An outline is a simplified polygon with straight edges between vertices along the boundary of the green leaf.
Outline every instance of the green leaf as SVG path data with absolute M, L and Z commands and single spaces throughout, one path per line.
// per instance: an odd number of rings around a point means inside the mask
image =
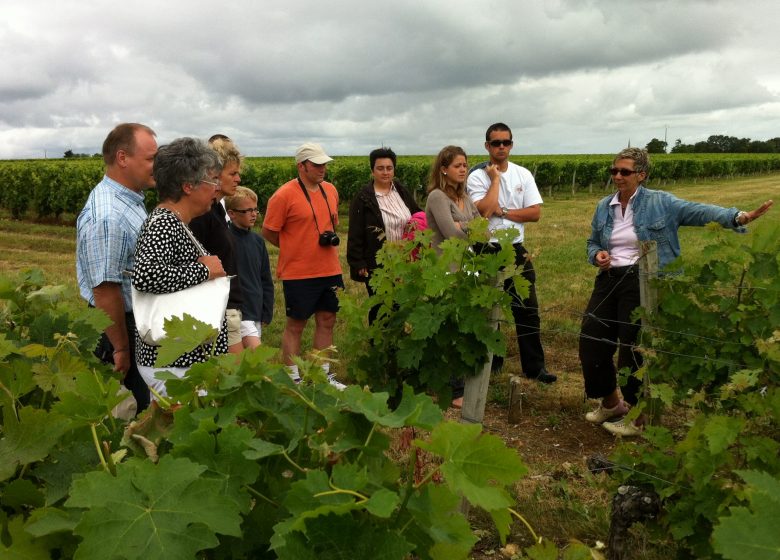
M 73 390 L 60 393 L 60 400 L 53 406 L 54 410 L 71 419 L 82 424 L 92 423 L 96 424 L 101 422 L 110 415 L 112 409 L 126 398 L 128 394 L 120 394 L 120 384 L 117 379 L 108 377 L 102 378 L 103 374 L 96 371 L 82 371 L 76 376 Z
M 723 451 L 736 441 L 742 430 L 744 428 L 745 422 L 739 418 L 722 416 L 712 416 L 707 421 L 703 429 L 703 433 L 708 443 L 711 454 L 717 454 Z
M 512 518 L 508 508 L 492 510 L 490 513 L 499 534 L 500 542 L 504 545 L 506 542 L 506 538 L 510 533 L 510 527 L 512 522 Z
M 415 394 L 412 388 L 405 384 L 403 390 L 403 396 L 401 402 L 395 410 L 390 411 L 388 406 L 386 393 L 372 393 L 353 385 L 347 387 L 343 394 L 346 407 L 350 410 L 362 414 L 371 422 L 390 428 L 399 428 L 405 426 L 414 426 L 426 429 L 431 429 L 441 421 L 442 413 L 440 409 L 426 394 Z
M 5 333 L 0 333 L 0 360 L 4 360 L 10 355 L 16 352 L 17 350 L 16 344 L 12 341 L 8 340 Z
M 388 519 L 400 502 L 400 498 L 397 493 L 391 491 L 386 489 L 381 489 L 371 495 L 369 499 L 364 505 L 368 512 L 375 516 Z
M 0 498 L 0 503 L 4 506 L 17 510 L 23 507 L 39 507 L 44 505 L 44 496 L 36 486 L 29 479 L 16 479 L 6 485 Z
M 211 476 L 222 483 L 221 494 L 230 498 L 240 507 L 243 513 L 249 509 L 249 498 L 243 487 L 254 483 L 260 473 L 260 464 L 245 457 L 244 452 L 252 440 L 253 432 L 247 428 L 233 424 L 212 432 L 202 429 L 191 432 L 186 440 L 179 439 L 171 454 L 176 457 L 185 457 L 208 468 L 207 473 L 203 476 Z M 177 421 L 181 415 L 176 415 Z
M 538 543 L 529 548 L 524 551 L 531 560 L 558 560 L 558 547 L 552 542 L 548 540 Z
M 3 407 L 3 437 L 0 441 L 0 481 L 7 479 L 15 473 L 17 467 L 38 461 L 46 457 L 59 440 L 61 436 L 70 429 L 71 424 L 68 419 L 57 414 L 30 407 L 23 407 L 18 412 L 18 420 L 11 407 Z
M 111 558 L 116 557 L 153 559 L 193 557 L 198 551 L 217 546 L 216 533 L 234 536 L 241 536 L 238 505 L 222 496 L 220 481 L 202 477 L 206 467 L 182 458 L 175 459 L 168 455 L 163 457 L 157 465 L 146 460 L 132 459 L 118 467 L 116 478 L 105 472 L 93 472 L 74 482 L 71 495 L 65 506 L 87 509 L 74 532 L 83 538 L 75 558 Z
M 751 508 L 739 507 L 729 508 L 730 516 L 722 516 L 713 532 L 714 549 L 728 559 L 735 560 L 749 557 L 753 560 L 774 560 L 780 558 L 780 537 L 776 525 L 776 516 L 780 503 L 780 480 L 766 473 L 757 471 L 737 471 L 748 484 L 748 496 Z
M 400 533 L 381 526 L 372 525 L 369 521 L 347 515 L 330 515 L 306 520 L 306 534 L 309 547 L 315 553 L 318 560 L 342 560 L 346 559 L 363 560 L 404 560 L 414 547 L 404 539 Z M 276 551 L 280 559 L 297 559 L 286 552 L 285 547 Z
M 185 313 L 182 318 L 174 317 L 165 320 L 164 327 L 166 337 L 163 344 L 159 347 L 155 367 L 162 368 L 173 362 L 180 356 L 193 350 L 203 344 L 215 339 L 218 334 L 217 330 Z
M 414 444 L 443 458 L 441 469 L 447 483 L 455 492 L 460 493 L 471 503 L 489 511 L 510 506 L 513 502 L 499 484 L 510 484 L 521 478 L 528 471 L 516 452 L 506 447 L 502 440 L 495 436 L 482 433 L 481 425 L 446 422 L 435 427 L 430 436 L 430 444 L 416 440 Z
M 51 505 L 56 503 L 67 495 L 74 475 L 95 470 L 98 460 L 93 442 L 83 438 L 60 447 L 55 448 L 43 462 L 37 464 L 31 472 L 35 477 L 45 482 L 46 504 Z
M 459 510 L 461 499 L 445 486 L 427 485 L 421 488 L 410 497 L 407 507 L 416 522 L 417 530 L 424 532 L 425 540 L 413 539 L 419 549 L 426 550 L 431 557 L 435 559 L 447 560 L 454 558 L 465 558 L 478 540 L 471 530 L 468 522 Z
M 74 509 L 66 511 L 58 508 L 41 508 L 33 511 L 25 529 L 30 534 L 38 538 L 61 532 L 72 533 L 79 521 L 82 513 Z
M 10 547 L 0 541 L 0 556 L 5 560 L 50 560 L 51 553 L 44 543 L 25 531 L 23 517 L 21 515 L 12 517 L 8 523 L 7 530 L 11 540 Z

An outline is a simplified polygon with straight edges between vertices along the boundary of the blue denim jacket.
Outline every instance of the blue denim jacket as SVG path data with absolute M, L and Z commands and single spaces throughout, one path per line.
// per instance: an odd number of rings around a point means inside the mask
M 701 226 L 713 222 L 742 233 L 746 231 L 745 227 L 735 225 L 734 219 L 739 211 L 735 208 L 728 208 L 682 200 L 665 191 L 651 190 L 640 185 L 631 204 L 634 215 L 633 225 L 637 238 L 641 241 L 656 241 L 660 270 L 680 255 L 678 232 L 679 226 Z M 609 250 L 609 243 L 613 228 L 613 218 L 609 202 L 614 198 L 613 194 L 604 198 L 598 203 L 592 222 L 592 231 L 587 243 L 588 259 L 590 263 L 595 265 L 595 256 L 598 251 Z

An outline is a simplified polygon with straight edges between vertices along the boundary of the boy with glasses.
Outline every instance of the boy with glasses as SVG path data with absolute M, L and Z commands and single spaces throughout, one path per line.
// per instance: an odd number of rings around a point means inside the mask
M 519 232 L 513 243 L 515 254 L 515 264 L 523 268 L 522 276 L 530 282 L 528 298 L 522 299 L 516 293 L 512 279 L 506 282 L 504 288 L 512 298 L 511 307 L 514 319 L 522 369 L 525 376 L 543 383 L 554 383 L 558 378 L 546 370 L 544 352 L 540 337 L 540 319 L 535 288 L 536 275 L 528 254 L 523 245 L 524 237 L 524 223 L 539 221 L 543 202 L 533 176 L 527 169 L 509 161 L 509 155 L 513 145 L 512 132 L 505 123 L 496 123 L 487 128 L 485 147 L 491 159 L 487 164 L 474 169 L 468 177 L 467 191 L 482 216 L 489 219 L 489 229 L 494 230 L 514 228 Z M 504 359 L 494 356 L 493 371 L 500 369 Z
M 259 214 L 257 195 L 249 188 L 238 186 L 234 195 L 225 198 L 225 205 L 230 221 L 229 228 L 234 237 L 236 259 L 241 283 L 243 299 L 240 310 L 242 314 L 240 331 L 244 348 L 255 348 L 261 344 L 262 325 L 268 325 L 273 317 L 274 295 L 274 288 L 268 253 L 264 239 L 252 230 Z

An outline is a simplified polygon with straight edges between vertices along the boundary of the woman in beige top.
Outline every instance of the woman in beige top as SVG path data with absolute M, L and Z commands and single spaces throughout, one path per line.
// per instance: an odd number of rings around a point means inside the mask
M 467 224 L 473 219 L 480 216 L 479 212 L 466 192 L 466 182 L 468 175 L 468 167 L 467 156 L 463 149 L 457 146 L 446 146 L 439 152 L 433 165 L 431 175 L 425 212 L 429 228 L 434 231 L 433 242 L 434 246 L 438 246 L 443 240 L 452 237 L 466 238 Z

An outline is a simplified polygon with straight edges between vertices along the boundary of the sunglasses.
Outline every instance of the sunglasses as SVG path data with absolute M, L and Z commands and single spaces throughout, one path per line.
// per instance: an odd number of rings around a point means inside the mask
M 230 211 L 237 213 L 243 214 L 250 213 L 259 213 L 259 209 L 256 207 L 254 208 L 240 209 L 233 209 Z
M 639 172 L 640 171 L 626 169 L 622 168 L 614 168 L 614 167 L 609 169 L 610 175 L 615 176 L 619 174 L 623 177 L 627 177 Z
M 492 140 L 488 142 L 488 144 L 493 147 L 498 147 L 500 146 L 509 147 L 513 145 L 513 140 Z

